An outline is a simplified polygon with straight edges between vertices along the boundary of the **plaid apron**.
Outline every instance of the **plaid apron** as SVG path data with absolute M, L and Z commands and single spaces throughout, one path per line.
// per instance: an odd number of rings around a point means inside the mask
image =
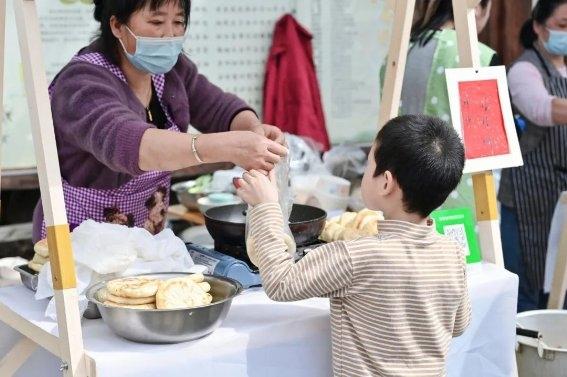
M 112 189 L 99 189 L 84 187 L 73 187 L 66 180 L 62 181 L 66 209 L 69 226 L 72 230 L 86 220 L 90 219 L 100 222 L 106 222 L 145 228 L 152 234 L 157 234 L 164 228 L 166 211 L 169 204 L 170 182 L 171 176 L 169 172 L 158 172 L 154 171 L 145 173 L 133 178 L 122 186 Z M 107 69 L 120 79 L 126 83 L 126 79 L 120 68 L 110 62 L 101 53 L 90 53 L 74 57 L 71 61 L 82 61 L 101 66 Z M 153 84 L 160 102 L 167 118 L 167 130 L 174 132 L 181 132 L 173 121 L 162 101 L 165 83 L 165 75 L 152 76 Z M 45 219 L 43 220 L 41 233 L 42 239 L 46 237 Z M 49 90 L 51 95 L 55 81 L 50 86 Z

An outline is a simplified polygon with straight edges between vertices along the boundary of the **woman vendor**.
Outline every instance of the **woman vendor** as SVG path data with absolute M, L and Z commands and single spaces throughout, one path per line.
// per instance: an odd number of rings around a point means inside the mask
M 286 152 L 281 131 L 273 126 L 262 124 L 249 106 L 236 96 L 224 92 L 198 73 L 195 64 L 182 53 L 190 12 L 190 0 L 95 0 L 94 18 L 100 23 L 100 33 L 93 43 L 79 51 L 54 79 L 50 86 L 51 104 L 68 220 L 71 230 L 87 219 L 144 227 L 153 233 L 161 231 L 164 225 L 163 219 L 169 198 L 170 172 L 203 163 L 231 162 L 246 169 L 271 170 Z M 34 212 L 34 242 L 46 236 L 41 201 Z M 191 135 L 186 132 L 190 123 L 203 134 Z
M 546 300 L 542 292 L 548 239 L 554 209 L 562 191 L 567 190 L 567 107 L 567 67 L 565 59 L 567 55 L 567 0 L 539 0 L 533 10 L 532 18 L 526 22 L 521 32 L 520 38 L 525 51 L 510 68 L 508 75 L 509 88 L 513 105 L 526 121 L 527 125 L 519 140 L 525 165 L 503 171 L 500 185 L 499 198 L 501 205 L 501 232 L 505 264 L 506 268 L 519 276 L 518 312 L 546 307 Z

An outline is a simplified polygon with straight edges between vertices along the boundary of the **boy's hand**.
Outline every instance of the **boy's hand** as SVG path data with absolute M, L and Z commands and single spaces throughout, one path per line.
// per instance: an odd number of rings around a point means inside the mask
M 244 173 L 242 178 L 235 181 L 235 185 L 237 188 L 237 195 L 248 204 L 254 206 L 265 203 L 278 203 L 278 190 L 276 182 L 274 169 L 273 168 L 267 176 L 259 172 L 260 171 L 253 170 Z

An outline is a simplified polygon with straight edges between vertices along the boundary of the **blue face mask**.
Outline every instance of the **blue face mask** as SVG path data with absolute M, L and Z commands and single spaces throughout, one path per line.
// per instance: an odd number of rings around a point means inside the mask
M 141 37 L 137 36 L 126 26 L 128 30 L 136 40 L 136 49 L 134 54 L 128 53 L 123 43 L 119 39 L 126 56 L 134 67 L 141 71 L 153 74 L 163 74 L 169 72 L 176 64 L 183 47 L 185 36 L 178 37 L 160 38 Z
M 549 53 L 556 55 L 567 56 L 567 31 L 561 31 L 548 29 L 549 33 L 548 41 L 544 42 L 544 46 Z

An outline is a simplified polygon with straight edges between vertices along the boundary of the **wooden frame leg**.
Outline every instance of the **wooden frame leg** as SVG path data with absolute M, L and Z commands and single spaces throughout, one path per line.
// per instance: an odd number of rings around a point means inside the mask
M 37 348 L 37 344 L 33 342 L 33 341 L 26 337 L 22 337 L 16 344 L 0 361 L 0 376 L 8 377 L 13 376 L 16 372 L 25 362 Z
M 1 164 L 2 158 L 2 140 L 3 132 L 4 110 L 3 102 L 4 76 L 5 44 L 6 24 L 6 0 L 0 0 L 0 167 L 3 165 Z M 0 175 L 0 188 L 1 186 L 1 173 Z
M 62 184 L 55 138 L 47 81 L 43 62 L 41 36 L 35 0 L 14 0 L 14 5 L 19 42 L 24 72 L 26 93 L 32 128 L 32 132 L 38 168 L 42 202 L 48 233 L 48 240 L 51 257 L 50 257 L 57 312 L 59 335 L 58 340 L 59 354 L 65 367 L 62 372 L 64 377 L 84 377 L 88 375 L 86 357 L 84 350 L 76 284 L 76 278 L 65 208 Z
M 381 100 L 379 124 L 379 130 L 387 121 L 399 115 L 399 107 L 407 57 L 411 28 L 414 12 L 415 0 L 396 0 L 394 4 L 394 15 L 393 24 L 383 88 L 383 96 Z

